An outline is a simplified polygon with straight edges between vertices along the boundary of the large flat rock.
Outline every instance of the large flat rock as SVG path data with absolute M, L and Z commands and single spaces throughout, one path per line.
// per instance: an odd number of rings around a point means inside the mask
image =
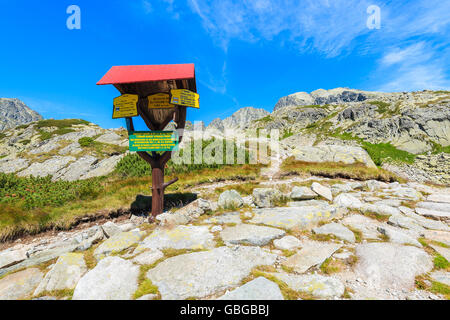
M 181 225 L 171 229 L 164 229 L 166 228 L 157 229 L 144 239 L 140 246 L 152 249 L 164 249 L 168 248 L 179 249 L 212 249 L 215 245 L 214 236 L 209 230 L 209 226 L 187 226 Z
M 154 285 L 158 286 L 162 299 L 170 300 L 179 299 L 185 299 L 189 297 L 204 297 L 220 291 L 228 289 L 237 286 L 250 272 L 252 268 L 261 265 L 272 265 L 276 259 L 276 255 L 270 253 L 258 247 L 240 246 L 233 247 L 221 247 L 208 251 L 185 254 L 169 258 L 159 264 L 154 268 L 148 271 L 147 276 Z
M 344 226 L 338 223 L 329 223 L 313 229 L 313 232 L 317 234 L 332 235 L 333 235 L 340 239 L 353 243 L 355 242 L 355 236 L 353 232 Z
M 447 221 L 450 220 L 450 212 L 441 211 L 429 209 L 418 207 L 415 208 L 416 213 L 423 216 L 428 217 L 439 220 Z
M 431 194 L 427 197 L 427 201 L 439 202 L 446 203 L 450 203 L 450 193 L 434 193 L 432 194 Z
M 419 215 L 415 213 L 413 209 L 406 207 L 400 206 L 399 208 L 402 213 L 409 218 L 414 219 L 416 223 L 423 227 L 424 228 L 433 230 L 450 231 L 450 227 L 449 227 L 444 223 L 442 221 L 436 220 Z
M 369 243 L 357 245 L 356 250 L 356 254 L 359 259 L 355 269 L 355 276 L 363 279 L 370 286 L 383 289 L 408 290 L 413 290 L 416 276 L 429 272 L 433 267 L 432 259 L 424 250 L 411 246 L 407 246 L 391 243 L 379 243 Z
M 37 295 L 45 291 L 61 290 L 68 289 L 74 289 L 79 280 L 88 270 L 85 263 L 84 256 L 82 253 L 68 253 L 59 257 L 57 261 L 46 275 L 37 288 L 34 294 Z
M 228 292 L 224 295 L 217 299 L 219 300 L 284 300 L 283 296 L 278 285 L 275 283 L 263 277 L 259 277 L 232 291 Z
M 101 260 L 94 269 L 91 270 L 82 277 L 78 283 L 74 291 L 73 300 L 127 300 L 132 299 L 133 294 L 138 288 L 139 266 L 134 265 L 132 262 L 118 257 L 108 257 Z
M 143 234 L 140 232 L 135 232 L 122 232 L 114 235 L 108 239 L 103 242 L 94 252 L 94 256 L 98 261 L 113 253 L 116 253 L 128 248 L 135 244 L 139 242 Z
M 345 217 L 345 218 L 341 220 L 341 223 L 354 229 L 361 231 L 362 235 L 365 239 L 379 239 L 379 233 L 377 228 L 382 224 L 376 220 L 357 214 L 356 214 Z
M 255 245 L 260 246 L 268 244 L 271 240 L 279 238 L 285 235 L 286 231 L 278 229 L 269 227 L 246 224 L 240 224 L 233 227 L 228 227 L 221 231 L 220 235 L 223 241 L 233 244 L 244 244 Z
M 345 287 L 343 283 L 339 280 L 332 277 L 328 277 L 320 275 L 298 275 L 283 273 L 272 273 L 273 276 L 284 282 L 292 289 L 298 291 L 305 292 L 311 294 L 316 297 L 325 298 L 330 298 L 339 297 L 343 295 L 345 291 Z
M 436 241 L 441 242 L 449 246 L 450 246 L 450 232 L 444 231 L 428 230 L 423 231 L 425 238 Z
M 450 249 L 441 246 L 430 244 L 430 248 L 431 247 L 448 261 L 450 261 Z
M 297 146 L 293 151 L 296 160 L 310 162 L 341 162 L 347 164 L 360 163 L 364 163 L 367 167 L 376 168 L 376 166 L 366 151 L 360 147 L 333 145 L 319 145 L 317 146 Z
M 31 268 L 25 270 L 14 273 L 6 276 L 0 280 L 0 300 L 14 300 L 23 299 L 31 296 L 33 292 L 42 280 L 43 276 L 42 272 L 36 268 Z
M 318 207 L 320 206 L 305 206 L 301 207 L 284 207 L 270 208 L 256 209 L 252 210 L 255 214 L 249 223 L 260 224 L 287 229 L 291 229 L 295 228 L 304 229 L 312 228 L 321 221 L 327 221 L 342 216 L 342 211 L 334 206 Z
M 239 224 L 242 222 L 240 217 L 240 213 L 238 212 L 228 212 L 230 213 L 225 213 L 221 215 L 214 216 L 210 218 L 204 220 L 204 223 L 221 224 Z
M 292 268 L 295 272 L 300 273 L 305 273 L 310 268 L 315 266 L 319 266 L 336 251 L 343 246 L 340 244 L 332 243 L 316 241 L 304 241 L 301 245 L 301 250 L 295 254 L 284 261 L 283 265 L 289 268 Z

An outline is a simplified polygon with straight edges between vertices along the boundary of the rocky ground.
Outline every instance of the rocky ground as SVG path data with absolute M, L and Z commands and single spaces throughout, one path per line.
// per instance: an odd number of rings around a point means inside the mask
M 213 121 L 203 133 L 207 138 L 222 136 L 225 129 L 230 128 L 235 131 L 251 129 L 280 129 L 282 137 L 278 152 L 270 152 L 271 165 L 262 168 L 257 182 L 229 181 L 196 184 L 181 191 L 195 194 L 198 199 L 182 207 L 165 212 L 151 222 L 144 216 L 124 216 L 108 221 L 84 223 L 69 231 L 43 233 L 0 244 L 0 299 L 292 299 L 448 299 L 450 282 L 450 187 L 450 165 L 448 149 L 450 142 L 449 92 L 377 93 L 339 88 L 291 95 L 280 99 L 272 114 L 260 109 L 244 108 L 228 119 Z M 127 152 L 127 132 L 123 128 L 106 130 L 83 120 L 49 120 L 26 123 L 0 133 L 0 172 L 39 176 L 51 175 L 53 180 L 77 180 L 108 175 Z M 297 172 L 286 173 L 281 168 L 286 159 L 293 158 L 304 163 L 337 165 L 352 169 L 364 164 L 366 171 L 382 172 L 363 146 L 364 141 L 372 143 L 389 142 L 397 148 L 415 155 L 413 161 L 396 162 L 383 158 L 382 167 L 404 178 L 406 182 L 387 183 L 374 180 L 331 179 Z
M 5 131 L 0 138 L 0 172 L 9 173 L 15 173 L 19 176 L 36 176 L 43 177 L 49 175 L 55 180 L 63 180 L 70 181 L 79 180 L 106 175 L 113 171 L 116 165 L 126 153 L 128 148 L 128 134 L 123 128 L 117 129 L 105 129 L 86 121 L 76 120 L 46 120 L 34 122 Z
M 200 198 L 180 209 L 166 212 L 150 223 L 143 217 L 135 216 L 115 222 L 111 221 L 84 229 L 35 238 L 31 241 L 18 240 L 5 246 L 0 253 L 0 299 L 291 299 L 448 299 L 450 244 L 450 189 L 414 183 L 385 183 L 373 180 L 362 182 L 347 180 L 332 180 L 316 177 L 307 178 L 291 177 L 287 179 L 268 179 L 263 187 L 254 189 L 251 196 L 243 197 L 233 189 L 223 192 L 217 199 L 205 200 Z M 203 193 L 208 191 L 207 186 L 202 186 Z

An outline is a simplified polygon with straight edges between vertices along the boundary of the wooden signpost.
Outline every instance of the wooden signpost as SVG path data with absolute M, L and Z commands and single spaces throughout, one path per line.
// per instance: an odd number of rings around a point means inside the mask
M 168 182 L 164 182 L 164 169 L 166 164 L 171 157 L 171 151 L 175 149 L 182 140 L 182 132 L 178 135 L 176 131 L 163 131 L 169 122 L 174 121 L 176 129 L 184 129 L 185 125 L 187 107 L 199 108 L 199 96 L 196 92 L 195 70 L 193 64 L 180 64 L 176 65 L 113 66 L 97 84 L 102 85 L 113 84 L 122 95 L 114 99 L 113 118 L 125 118 L 129 133 L 130 151 L 136 151 L 139 156 L 150 164 L 152 169 L 152 213 L 154 217 L 162 213 L 164 208 L 164 190 L 170 185 L 178 180 L 177 178 Z M 135 131 L 132 117 L 141 116 L 150 131 Z

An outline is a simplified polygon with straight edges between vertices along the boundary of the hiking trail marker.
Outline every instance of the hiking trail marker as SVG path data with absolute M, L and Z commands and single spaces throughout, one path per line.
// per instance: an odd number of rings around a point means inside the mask
M 176 150 L 183 137 L 183 130 L 178 131 L 162 131 L 173 120 L 176 129 L 184 129 L 186 120 L 186 107 L 199 108 L 199 96 L 196 92 L 195 69 L 193 64 L 177 64 L 173 65 L 113 66 L 96 85 L 103 85 L 112 84 L 122 94 L 113 100 L 113 119 L 125 118 L 129 137 L 129 150 L 137 152 L 139 156 L 151 165 L 152 171 L 152 216 L 154 217 L 162 213 L 164 208 L 164 190 L 170 185 L 176 182 L 178 178 L 168 182 L 164 183 L 164 168 L 171 157 L 172 151 Z M 150 131 L 135 131 L 132 117 L 141 116 Z

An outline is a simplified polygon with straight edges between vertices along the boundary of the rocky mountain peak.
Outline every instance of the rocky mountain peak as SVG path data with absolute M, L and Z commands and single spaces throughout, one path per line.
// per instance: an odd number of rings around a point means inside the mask
M 0 98 L 0 131 L 16 127 L 16 126 L 29 123 L 35 121 L 41 120 L 42 116 L 38 113 L 27 106 L 20 100 L 15 98 Z
M 243 129 L 247 128 L 250 123 L 255 120 L 262 118 L 266 116 L 271 113 L 263 109 L 251 107 L 245 107 L 240 109 L 234 113 L 229 117 L 223 120 L 217 118 L 212 121 L 207 128 L 210 129 L 215 129 L 221 131 L 225 130 L 223 128 L 230 129 Z
M 310 93 L 304 92 L 299 92 L 280 98 L 275 106 L 274 111 L 286 107 L 295 106 L 316 105 L 320 105 L 336 103 L 343 103 L 364 101 L 371 98 L 375 98 L 384 94 L 382 93 L 365 91 L 347 88 L 336 88 L 328 90 L 319 89 Z

